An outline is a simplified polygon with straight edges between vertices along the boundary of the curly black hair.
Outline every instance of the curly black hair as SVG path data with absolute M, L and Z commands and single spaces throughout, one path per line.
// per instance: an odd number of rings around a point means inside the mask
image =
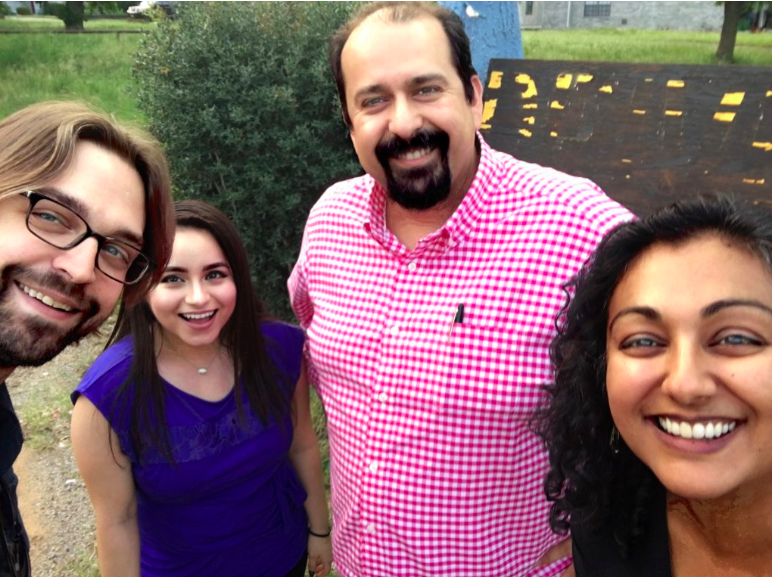
M 550 521 L 552 530 L 559 534 L 567 534 L 570 519 L 596 529 L 603 525 L 612 527 L 622 555 L 627 556 L 630 547 L 641 533 L 646 519 L 648 497 L 658 482 L 651 470 L 630 451 L 622 439 L 617 443 L 606 391 L 606 340 L 609 304 L 615 289 L 633 261 L 655 243 L 678 244 L 705 234 L 717 235 L 754 255 L 771 268 L 771 215 L 769 207 L 748 205 L 732 198 L 712 197 L 677 202 L 645 218 L 620 225 L 604 238 L 585 267 L 565 287 L 567 301 L 556 321 L 558 333 L 551 345 L 554 384 L 547 387 L 546 401 L 535 414 L 533 426 L 548 448 L 550 467 L 544 486 L 548 500 L 552 502 Z

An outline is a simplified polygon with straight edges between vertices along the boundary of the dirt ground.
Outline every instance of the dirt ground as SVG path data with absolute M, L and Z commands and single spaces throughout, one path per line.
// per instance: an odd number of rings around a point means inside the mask
M 75 464 L 70 444 L 69 429 L 71 406 L 68 399 L 70 391 L 77 385 L 85 370 L 101 350 L 105 336 L 88 338 L 80 345 L 69 348 L 43 367 L 31 369 L 17 369 L 7 381 L 12 400 L 22 423 L 25 434 L 25 445 L 13 468 L 20 479 L 19 490 L 20 509 L 31 541 L 31 562 L 34 577 L 97 577 L 93 513 L 84 484 Z

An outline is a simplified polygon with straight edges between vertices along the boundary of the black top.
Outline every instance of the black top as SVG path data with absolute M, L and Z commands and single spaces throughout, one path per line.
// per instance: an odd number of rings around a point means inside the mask
M 19 513 L 16 490 L 18 481 L 12 467 L 21 450 L 23 439 L 23 434 L 5 383 L 0 383 L 0 528 L 0 577 L 26 577 L 30 575 L 28 554 L 29 542 Z
M 574 565 L 577 577 L 672 577 L 666 511 L 666 491 L 659 483 L 650 496 L 650 508 L 643 535 L 629 547 L 629 558 L 622 557 L 613 532 L 612 524 L 608 523 L 595 531 L 581 524 L 571 524 Z

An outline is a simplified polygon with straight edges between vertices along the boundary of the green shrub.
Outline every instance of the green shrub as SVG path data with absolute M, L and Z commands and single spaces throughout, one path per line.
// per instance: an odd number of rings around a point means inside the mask
M 196 198 L 215 204 L 233 219 L 248 249 L 258 290 L 275 313 L 290 319 L 285 283 L 298 254 L 305 217 L 322 190 L 334 181 L 361 173 L 340 116 L 334 84 L 327 65 L 327 39 L 357 5 L 347 2 L 181 2 L 176 4 L 177 20 L 163 20 L 141 42 L 135 60 L 138 106 L 145 114 L 151 131 L 164 143 L 170 161 L 177 198 Z
M 31 11 L 29 7 L 21 6 L 16 9 L 16 14 L 20 16 L 29 16 L 31 15 Z
M 8 6 L 5 2 L 0 1 L 0 19 L 2 19 L 6 16 L 11 14 L 10 8 Z

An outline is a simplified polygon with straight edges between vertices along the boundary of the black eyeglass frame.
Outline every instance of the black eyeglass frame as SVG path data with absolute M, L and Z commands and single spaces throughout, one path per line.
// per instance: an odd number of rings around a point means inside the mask
M 156 263 L 136 246 L 123 240 L 104 236 L 92 230 L 86 220 L 79 214 L 67 206 L 58 201 L 36 191 L 30 190 L 20 194 L 28 199 L 30 204 L 25 221 L 28 231 L 37 238 L 49 245 L 62 250 L 69 250 L 77 246 L 87 239 L 92 237 L 96 239 L 98 244 L 98 250 L 95 257 L 95 268 L 110 279 L 125 285 L 132 285 L 137 283 L 149 272 L 156 268 Z M 82 221 L 86 228 L 84 233 L 68 244 L 64 246 L 57 245 L 35 232 L 30 225 L 30 217 L 35 205 L 42 200 L 46 200 L 64 208 Z M 137 274 L 137 278 L 131 281 L 116 278 L 102 269 L 99 263 L 99 256 L 103 246 L 108 241 L 127 246 L 137 251 L 137 255 L 127 269 L 127 273 L 135 264 L 140 257 L 145 260 L 145 268 Z

